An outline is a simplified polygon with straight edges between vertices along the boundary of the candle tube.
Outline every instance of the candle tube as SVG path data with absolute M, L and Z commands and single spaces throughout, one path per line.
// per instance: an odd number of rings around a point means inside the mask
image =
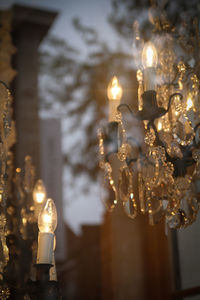
M 120 85 L 117 77 L 115 75 L 110 82 L 108 86 L 107 93 L 107 94 L 109 101 L 109 114 L 108 121 L 111 122 L 116 122 L 117 120 L 117 116 L 116 118 L 117 112 L 117 108 L 120 104 L 121 96 L 122 98 L 122 93 L 123 93 L 121 85 Z
M 38 217 L 38 224 L 39 230 L 38 241 L 37 262 L 37 264 L 52 264 L 53 260 L 53 256 L 54 236 L 54 232 L 56 228 L 57 224 L 57 214 L 55 205 L 53 200 L 48 198 L 45 204 Z

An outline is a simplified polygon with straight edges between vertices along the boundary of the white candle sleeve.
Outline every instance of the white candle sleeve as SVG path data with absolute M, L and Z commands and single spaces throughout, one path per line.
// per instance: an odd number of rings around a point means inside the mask
M 144 70 L 144 90 L 146 91 L 151 90 L 155 90 L 156 88 L 156 69 L 153 67 L 149 67 Z
M 109 116 L 108 121 L 111 122 L 116 122 L 117 120 L 116 115 L 118 111 L 117 112 L 117 108 L 120 104 L 120 100 L 109 100 Z
M 39 232 L 38 239 L 38 245 L 37 260 L 37 264 L 52 264 L 53 260 L 53 253 L 54 239 L 54 235 L 53 233 L 43 232 Z

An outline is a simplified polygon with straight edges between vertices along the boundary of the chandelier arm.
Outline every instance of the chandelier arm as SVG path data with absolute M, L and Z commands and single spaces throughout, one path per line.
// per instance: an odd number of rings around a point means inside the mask
M 0 80 L 0 84 L 1 84 L 7 89 L 10 91 L 9 87 L 7 85 L 4 81 Z
M 167 107 L 166 114 L 168 112 L 171 106 L 172 101 L 175 96 L 179 96 L 181 101 L 182 101 L 183 97 L 181 93 L 175 93 L 171 95 L 170 94 L 168 105 L 168 109 Z
M 191 160 L 187 160 L 185 161 L 186 167 L 192 166 L 195 162 L 193 159 Z
M 124 104 L 120 104 L 117 108 L 117 110 L 121 113 L 123 113 L 119 110 L 123 107 L 126 107 L 131 115 L 132 115 L 132 117 L 137 119 L 137 114 L 133 112 L 130 108 L 128 104 L 122 103 Z

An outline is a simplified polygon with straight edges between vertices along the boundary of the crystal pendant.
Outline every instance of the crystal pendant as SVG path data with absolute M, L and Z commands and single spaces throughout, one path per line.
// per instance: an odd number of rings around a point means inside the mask
M 119 195 L 121 200 L 123 201 L 127 201 L 129 196 L 129 192 L 130 188 L 132 191 L 132 178 L 131 173 L 128 168 L 129 167 L 123 167 L 120 169 L 119 186 Z
M 189 145 L 192 141 L 194 136 L 194 131 L 189 120 L 188 119 L 185 115 L 181 115 L 177 121 L 175 126 L 173 129 L 173 135 L 177 142 L 183 146 Z
M 160 201 L 158 196 L 157 198 L 153 192 L 151 193 L 151 197 L 148 198 L 148 203 L 149 219 L 149 223 L 150 225 L 154 225 L 160 222 L 163 216 L 163 204 L 161 200 Z
M 114 182 L 112 178 L 105 173 L 103 180 L 103 182 L 101 190 L 101 197 L 102 201 L 105 205 L 108 211 L 111 212 L 112 212 L 118 201 L 118 194 L 114 185 Z
M 131 146 L 129 144 L 125 143 L 123 143 L 119 149 L 118 152 L 118 157 L 120 161 L 125 161 L 127 157 L 127 156 L 130 152 L 131 150 Z
M 181 216 L 179 212 L 175 214 L 166 214 L 166 222 L 169 228 L 174 229 L 179 228 L 181 223 Z
M 139 195 L 140 209 L 141 213 L 145 214 L 146 210 L 145 192 L 145 187 L 142 180 L 142 175 L 140 171 L 138 174 L 138 191 Z
M 123 201 L 124 210 L 128 217 L 132 218 L 133 220 L 137 215 L 137 207 L 135 199 L 134 194 L 132 191 L 129 195 L 129 196 L 127 201 Z
M 198 209 L 198 202 L 196 198 L 191 195 L 191 193 L 187 193 L 183 199 L 182 198 L 180 207 L 182 211 L 183 211 L 185 215 L 184 226 L 185 227 L 191 224 L 196 220 Z

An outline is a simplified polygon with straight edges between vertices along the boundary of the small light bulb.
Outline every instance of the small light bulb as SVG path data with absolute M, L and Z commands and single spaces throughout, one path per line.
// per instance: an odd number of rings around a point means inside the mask
M 120 85 L 117 77 L 115 75 L 111 80 L 108 86 L 107 91 L 107 95 L 109 100 L 120 100 L 122 96 L 123 92 L 121 85 Z
M 33 199 L 36 205 L 38 204 L 42 204 L 44 201 L 46 197 L 46 190 L 42 180 L 40 178 L 36 183 L 33 190 Z
M 157 56 L 157 52 L 155 47 L 153 43 L 151 42 L 147 42 L 149 43 L 146 43 L 143 49 L 142 54 L 142 63 L 144 68 L 149 68 L 154 67 L 154 69 L 157 65 L 158 58 Z
M 40 232 L 54 233 L 55 230 L 57 225 L 57 214 L 56 207 L 53 200 L 49 198 L 46 202 L 38 217 L 38 225 Z
M 188 112 L 193 106 L 193 102 L 191 94 L 189 93 L 187 98 L 186 109 Z
M 159 120 L 157 124 L 157 130 L 160 131 L 162 130 L 162 122 Z

